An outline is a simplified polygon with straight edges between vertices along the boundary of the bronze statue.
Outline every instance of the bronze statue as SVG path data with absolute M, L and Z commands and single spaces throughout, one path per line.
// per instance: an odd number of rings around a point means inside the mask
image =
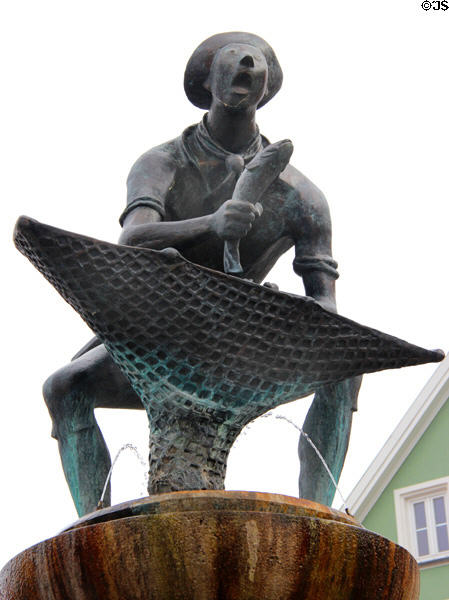
M 195 50 L 186 67 L 184 86 L 190 102 L 208 111 L 200 123 L 187 128 L 181 136 L 148 151 L 136 161 L 128 177 L 128 201 L 120 220 L 123 230 L 118 244 L 156 250 L 175 248 L 189 264 L 167 249 L 155 261 L 198 282 L 198 297 L 212 281 L 223 281 L 239 309 L 241 298 L 261 293 L 268 311 L 276 311 L 275 302 L 294 313 L 296 300 L 270 289 L 255 291 L 281 255 L 294 245 L 293 270 L 302 278 L 308 299 L 302 299 L 311 332 L 327 319 L 333 332 L 344 331 L 334 352 L 344 353 L 344 338 L 351 335 L 352 322 L 328 315 L 336 312 L 335 284 L 338 274 L 331 248 L 331 222 L 327 202 L 320 190 L 288 162 L 293 148 L 288 140 L 272 145 L 260 134 L 256 122 L 256 110 L 268 102 L 281 88 L 282 72 L 272 48 L 262 39 L 252 34 L 236 32 L 213 35 Z M 17 231 L 16 242 L 101 336 L 107 347 L 96 337 L 77 353 L 71 362 L 46 380 L 43 393 L 53 422 L 53 435 L 58 441 L 64 471 L 79 515 L 95 509 L 110 466 L 110 456 L 94 416 L 94 408 L 147 408 L 153 436 L 150 459 L 150 492 L 216 488 L 223 485 L 227 453 L 237 434 L 248 421 L 271 407 L 316 391 L 304 428 L 322 453 L 337 481 L 342 470 L 361 378 L 350 376 L 377 369 L 442 359 L 440 355 L 428 353 L 410 361 L 394 362 L 401 352 L 367 369 L 372 350 L 350 356 L 351 368 L 340 366 L 327 378 L 321 373 L 291 384 L 288 368 L 272 377 L 289 384 L 272 388 L 272 400 L 266 400 L 263 383 L 254 383 L 254 392 L 247 392 L 241 374 L 232 415 L 226 406 L 223 381 L 233 383 L 234 371 L 227 372 L 215 397 L 203 380 L 195 389 L 192 383 L 197 375 L 187 358 L 183 368 L 190 374 L 175 381 L 183 402 L 179 402 L 171 388 L 162 390 L 153 377 L 167 368 L 178 374 L 184 355 L 162 345 L 149 349 L 148 340 L 129 351 L 129 321 L 135 308 L 125 302 L 111 308 L 112 292 L 94 298 L 100 309 L 86 312 L 84 306 L 95 301 L 73 285 L 66 289 L 67 269 L 74 265 L 73 277 L 81 277 L 80 255 L 111 256 L 115 266 L 105 277 L 112 290 L 120 261 L 136 260 L 136 270 L 121 271 L 119 287 L 127 280 L 130 296 L 141 284 L 149 254 L 100 243 L 95 248 L 87 238 L 68 237 L 55 230 L 51 258 L 48 230 L 38 230 L 31 222 L 22 222 Z M 320 461 L 302 437 L 300 441 L 301 472 L 299 487 L 300 496 L 330 505 L 335 490 Z M 61 255 L 70 246 L 74 259 L 68 258 L 60 280 L 41 256 L 57 260 L 58 243 Z M 152 394 L 164 399 L 164 412 L 151 411 Z M 201 400 L 201 390 L 207 388 L 200 411 L 189 398 L 189 388 Z M 217 343 L 215 339 L 193 350 L 201 357 Z M 110 311 L 109 321 L 98 325 L 93 313 Z M 242 281 L 227 276 L 228 283 L 207 269 L 241 276 Z M 144 325 L 146 315 L 137 305 L 135 320 Z M 373 348 L 379 346 L 378 332 L 370 333 Z M 33 258 L 32 243 L 41 248 L 40 259 Z M 136 295 L 136 306 L 147 293 L 143 286 Z M 316 361 L 330 360 L 323 348 Z M 170 319 L 164 312 L 164 329 L 170 329 Z M 190 442 L 179 450 L 182 435 Z M 221 307 L 214 318 L 225 319 Z M 198 272 L 190 263 L 207 268 Z M 180 300 L 174 311 L 184 311 Z M 214 370 L 222 358 L 218 352 L 215 363 Z M 149 307 L 154 310 L 158 301 L 153 299 Z M 151 361 L 158 365 L 148 374 Z M 167 301 L 161 298 L 161 314 Z M 252 410 L 237 408 L 253 404 Z M 288 321 L 288 311 L 279 317 Z M 177 367 L 171 357 L 177 352 Z M 246 352 L 241 345 L 235 352 Z M 152 281 L 157 285 L 156 270 Z

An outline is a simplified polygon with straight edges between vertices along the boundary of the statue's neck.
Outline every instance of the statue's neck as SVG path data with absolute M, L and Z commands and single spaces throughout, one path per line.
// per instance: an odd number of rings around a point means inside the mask
M 258 132 L 255 116 L 256 107 L 245 110 L 232 110 L 222 104 L 213 102 L 210 110 L 207 116 L 207 127 L 210 135 L 221 147 L 230 152 L 238 154 L 243 152 L 251 143 L 254 139 Z

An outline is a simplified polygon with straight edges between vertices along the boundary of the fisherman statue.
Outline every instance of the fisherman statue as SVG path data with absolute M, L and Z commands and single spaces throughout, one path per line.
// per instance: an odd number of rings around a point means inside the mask
M 53 435 L 58 441 L 63 468 L 79 515 L 95 510 L 112 461 L 94 415 L 94 408 L 147 409 L 151 428 L 149 493 L 194 489 L 222 489 L 228 451 L 239 431 L 250 419 L 279 404 L 316 391 L 303 428 L 316 445 L 337 481 L 343 466 L 362 373 L 367 372 L 354 351 L 339 368 L 333 373 L 325 351 L 314 357 L 325 365 L 313 381 L 330 383 L 307 384 L 307 378 L 291 380 L 291 367 L 274 364 L 272 381 L 289 381 L 285 388 L 263 382 L 263 370 L 247 369 L 245 376 L 238 374 L 238 362 L 226 371 L 215 395 L 209 375 L 199 375 L 190 357 L 173 349 L 177 343 L 191 351 L 209 372 L 227 368 L 227 358 L 220 354 L 220 338 L 240 362 L 269 356 L 270 350 L 258 332 L 270 310 L 287 324 L 276 343 L 281 356 L 285 336 L 303 321 L 301 308 L 289 326 L 289 312 L 300 300 L 261 285 L 280 256 L 294 246 L 293 271 L 303 279 L 306 297 L 301 300 L 309 317 L 309 331 L 317 331 L 324 319 L 329 321 L 328 339 L 343 327 L 335 352 L 341 359 L 353 323 L 336 314 L 335 281 L 339 276 L 331 248 L 331 223 L 327 201 L 320 190 L 288 162 L 293 148 L 288 140 L 272 144 L 260 133 L 256 123 L 256 110 L 269 102 L 282 86 L 282 70 L 272 49 L 260 36 L 238 32 L 213 35 L 197 47 L 187 64 L 184 83 L 186 95 L 195 106 L 208 111 L 201 122 L 186 129 L 180 137 L 149 150 L 133 165 L 127 181 L 127 205 L 119 220 L 123 228 L 118 245 L 95 244 L 96 240 L 70 238 L 74 254 L 81 265 L 80 248 L 97 263 L 114 254 L 120 281 L 112 269 L 103 269 L 92 284 L 79 282 L 66 289 L 64 283 L 76 260 L 69 256 L 60 279 L 51 262 L 64 260 L 65 233 L 55 229 L 53 255 L 48 230 L 35 235 L 33 221 L 18 222 L 16 244 L 100 334 L 79 351 L 70 363 L 49 377 L 44 385 L 44 397 L 53 422 Z M 300 464 L 299 495 L 330 506 L 335 488 L 314 450 L 302 435 L 299 444 Z M 245 339 L 245 318 L 241 319 L 242 341 L 238 346 L 226 333 L 226 322 L 248 302 L 254 307 L 254 327 Z M 157 286 L 146 282 L 144 262 L 157 259 L 174 263 L 163 271 L 173 290 L 159 300 Z M 202 320 L 202 297 L 207 293 L 218 304 L 203 309 L 224 327 L 218 336 L 189 325 L 189 316 Z M 157 345 L 151 338 L 159 327 L 170 333 L 170 321 L 186 314 L 185 326 Z M 379 346 L 375 331 L 364 345 L 360 357 L 371 360 Z M 100 286 L 110 286 L 109 301 L 99 296 L 94 310 L 84 311 Z M 114 286 L 124 286 L 135 304 L 117 303 Z M 184 292 L 176 282 L 180 272 L 191 278 L 191 289 Z M 144 333 L 130 325 L 135 313 L 146 330 L 147 341 L 141 343 Z M 305 361 L 302 349 L 288 346 L 292 361 Z M 307 334 L 304 338 L 305 354 L 315 342 Z M 109 324 L 96 325 L 101 312 L 107 316 Z M 390 367 L 383 358 L 371 370 Z M 230 382 L 239 379 L 240 391 L 234 393 Z M 128 270 L 121 267 L 127 259 L 137 262 Z M 84 277 L 88 269 L 81 266 L 77 277 Z M 41 246 L 39 259 L 31 245 Z M 272 401 L 265 399 L 274 389 Z M 226 299 L 229 315 L 223 312 Z M 129 336 L 136 340 L 130 348 Z M 183 308 L 188 295 L 189 308 Z

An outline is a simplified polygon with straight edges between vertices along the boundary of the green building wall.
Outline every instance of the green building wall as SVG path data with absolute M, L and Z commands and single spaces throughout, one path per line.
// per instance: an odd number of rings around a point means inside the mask
M 394 490 L 412 485 L 439 478 L 449 476 L 449 401 L 446 402 L 398 471 L 383 492 L 376 503 L 363 521 L 365 527 L 397 542 L 397 532 L 394 501 Z M 421 569 L 421 589 L 420 600 L 449 600 L 449 564 Z

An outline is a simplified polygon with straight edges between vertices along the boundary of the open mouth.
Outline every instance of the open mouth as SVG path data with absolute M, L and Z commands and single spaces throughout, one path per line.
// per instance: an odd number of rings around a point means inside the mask
M 236 75 L 232 81 L 232 91 L 237 94 L 244 95 L 248 94 L 251 88 L 252 83 L 252 79 L 250 74 L 246 72 L 241 72 Z

